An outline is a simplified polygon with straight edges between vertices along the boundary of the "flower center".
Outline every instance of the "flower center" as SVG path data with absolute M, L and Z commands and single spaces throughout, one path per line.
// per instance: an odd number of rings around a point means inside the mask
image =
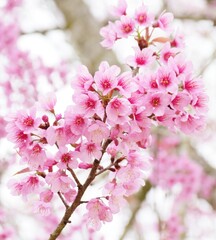
M 30 127 L 34 125 L 34 119 L 29 116 L 23 120 L 23 124 L 28 127 Z

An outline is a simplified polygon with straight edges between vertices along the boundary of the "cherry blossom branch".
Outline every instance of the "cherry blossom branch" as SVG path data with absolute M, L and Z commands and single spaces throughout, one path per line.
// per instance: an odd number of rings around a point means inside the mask
M 78 189 L 82 187 L 82 185 L 76 175 L 74 171 L 72 171 L 74 170 L 70 168 L 70 167 L 67 168 L 68 170 L 71 174 L 75 181 L 77 185 Z
M 66 210 L 69 206 L 66 202 L 61 193 L 59 192 L 57 192 L 58 195 L 62 201 L 66 208 Z
M 54 233 L 50 234 L 49 240 L 55 240 L 60 235 L 62 231 L 69 222 L 70 224 L 70 221 L 69 220 L 76 208 L 82 203 L 81 199 L 89 185 L 91 184 L 94 179 L 95 179 L 97 170 L 104 154 L 105 153 L 108 146 L 112 141 L 111 139 L 107 139 L 104 143 L 102 149 L 102 155 L 100 159 L 99 160 L 95 159 L 93 165 L 93 166 L 84 184 L 79 187 L 81 188 L 78 188 L 78 192 L 76 197 L 74 201 L 71 206 L 67 208 L 62 219 L 57 227 L 53 232 Z

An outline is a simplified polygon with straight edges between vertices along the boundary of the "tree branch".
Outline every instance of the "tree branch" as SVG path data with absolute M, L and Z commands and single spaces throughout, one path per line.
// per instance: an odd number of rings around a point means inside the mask
M 76 209 L 82 202 L 81 199 L 89 185 L 91 184 L 94 179 L 95 179 L 97 170 L 104 154 L 105 153 L 108 146 L 112 141 L 111 139 L 107 139 L 104 143 L 102 149 L 102 155 L 100 159 L 99 160 L 95 159 L 93 165 L 93 166 L 84 184 L 79 188 L 78 187 L 78 192 L 76 197 L 74 201 L 71 206 L 67 208 L 62 219 L 57 227 L 53 232 L 54 233 L 50 234 L 49 240 L 56 240 L 57 238 L 61 233 L 67 224 L 71 222 L 69 220 L 73 213 Z

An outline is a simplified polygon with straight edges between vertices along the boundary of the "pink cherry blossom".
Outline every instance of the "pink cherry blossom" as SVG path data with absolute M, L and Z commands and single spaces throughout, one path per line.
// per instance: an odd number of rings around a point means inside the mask
M 168 104 L 169 102 L 170 97 L 167 95 L 161 92 L 157 92 L 159 93 L 150 93 L 145 96 L 145 102 L 144 102 L 146 109 L 147 114 L 151 115 L 153 112 L 156 116 L 160 116 L 164 115 L 165 112 Z
M 72 82 L 72 86 L 75 90 L 76 91 L 80 92 L 84 92 L 90 88 L 93 82 L 93 78 L 91 74 L 89 72 L 86 66 L 82 65 L 77 68 L 77 72 L 78 74 L 74 77 L 74 81 Z
M 86 207 L 88 211 L 87 216 L 88 216 L 87 223 L 88 227 L 93 229 L 94 230 L 99 230 L 101 227 L 101 222 L 108 222 L 112 221 L 112 214 L 109 207 L 106 206 L 101 200 L 97 199 L 92 199 L 87 203 Z
M 127 16 L 121 16 L 120 20 L 119 20 L 115 22 L 117 35 L 120 38 L 125 38 L 132 34 L 135 28 L 135 23 L 134 19 Z
M 39 101 L 41 105 L 44 110 L 51 111 L 51 112 L 53 111 L 57 101 L 55 94 L 51 92 L 47 93 L 39 98 Z
M 51 213 L 51 206 L 49 202 L 37 201 L 39 202 L 34 203 L 33 212 L 36 213 L 37 213 L 43 216 L 49 216 Z
M 143 4 L 138 8 L 136 9 L 134 18 L 139 25 L 148 27 L 149 26 L 151 25 L 154 19 L 154 15 L 148 12 L 148 7 Z
M 88 94 L 81 94 L 78 96 L 77 94 L 74 98 L 74 101 L 77 105 L 77 111 L 78 111 L 86 117 L 91 117 L 95 114 L 96 114 L 100 117 L 103 118 L 104 112 L 104 110 L 101 102 L 100 102 L 98 94 L 97 94 L 93 92 L 89 92 Z
M 131 112 L 131 109 L 130 102 L 127 100 L 123 98 L 114 97 L 108 104 L 106 110 L 107 115 L 107 119 L 113 124 L 120 124 L 124 123 L 129 120 L 128 114 L 129 116 Z
M 105 40 L 101 41 L 101 45 L 106 48 L 112 48 L 112 47 L 117 39 L 118 39 L 117 36 L 116 27 L 114 23 L 110 22 L 109 21 L 108 25 L 102 28 L 101 27 L 100 34 L 104 39 Z
M 50 190 L 48 189 L 40 193 L 40 200 L 44 202 L 50 202 L 52 200 L 53 196 L 53 192 Z
M 46 175 L 45 180 L 51 187 L 51 189 L 54 193 L 58 193 L 56 192 L 60 191 L 64 193 L 66 192 L 73 187 L 75 187 L 75 184 L 72 179 L 68 177 L 66 173 L 60 170 L 56 172 L 51 172 Z
M 111 9 L 111 11 L 110 11 L 113 16 L 120 17 L 123 15 L 126 15 L 127 6 L 127 2 L 124 0 L 119 0 L 118 3 L 118 5 L 117 6 L 113 6 Z
M 85 118 L 83 114 L 80 114 L 74 113 L 73 107 L 68 107 L 65 112 L 65 121 L 67 125 L 70 125 L 71 132 L 76 135 L 81 135 L 85 130 L 87 126 L 87 118 Z
M 18 128 L 25 133 L 30 133 L 39 126 L 39 125 L 41 121 L 39 118 L 36 118 L 36 108 L 35 110 L 34 108 L 30 110 L 29 115 L 26 111 L 22 110 L 18 111 L 16 117 L 15 115 L 16 121 L 15 123 Z
M 102 62 L 99 67 L 99 71 L 96 72 L 94 76 L 94 78 L 96 85 L 97 89 L 102 92 L 103 95 L 107 95 L 110 91 L 115 89 L 117 85 L 117 77 L 120 72 L 120 68 L 114 65 L 110 67 L 109 66 L 106 62 Z
M 175 72 L 171 70 L 166 67 L 160 67 L 157 73 L 157 81 L 160 89 L 166 90 L 168 92 L 175 93 L 178 89 L 178 81 L 176 77 Z
M 86 143 L 81 145 L 80 150 L 80 154 L 78 154 L 78 155 L 82 161 L 89 163 L 91 163 L 93 159 L 100 159 L 100 158 L 102 155 L 101 149 L 100 145 L 96 144 L 93 142 L 88 142 Z
M 170 23 L 171 24 L 173 20 L 173 18 L 174 18 L 172 13 L 167 12 L 163 12 L 159 17 L 155 25 L 155 26 L 160 28 L 165 31 L 170 31 L 171 29 Z
M 160 58 L 161 62 L 165 63 L 166 64 L 170 58 L 174 58 L 176 55 L 178 51 L 177 49 L 172 47 L 172 49 L 170 43 L 166 43 L 163 47 L 160 53 Z
M 174 95 L 172 101 L 171 106 L 175 109 L 180 111 L 184 111 L 184 108 L 188 106 L 191 102 L 191 100 L 192 100 L 190 95 L 186 92 L 180 92 L 176 95 Z
M 97 121 L 92 122 L 89 126 L 86 133 L 86 136 L 88 140 L 93 142 L 96 143 L 101 143 L 103 140 L 108 138 L 110 134 L 110 132 L 108 128 L 107 124 L 106 124 L 102 122 L 97 120 Z
M 153 57 L 153 50 L 149 48 L 145 48 L 141 50 L 139 48 L 135 48 L 135 56 L 129 56 L 127 60 L 127 64 L 133 67 L 145 67 L 149 65 L 154 61 L 155 57 Z
M 58 152 L 57 153 L 55 158 L 56 160 L 58 159 L 60 160 L 58 164 L 56 165 L 62 170 L 67 169 L 67 167 L 69 167 L 73 169 L 77 168 L 78 164 L 77 160 L 75 159 L 74 154 L 72 151 L 68 151 L 68 148 L 64 146 L 65 147 L 60 147 Z

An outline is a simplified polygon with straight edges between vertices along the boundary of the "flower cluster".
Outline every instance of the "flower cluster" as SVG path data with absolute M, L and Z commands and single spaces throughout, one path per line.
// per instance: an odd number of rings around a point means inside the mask
M 120 6 L 115 9 L 114 13 L 121 13 L 120 19 L 102 29 L 101 33 L 105 38 L 102 44 L 107 47 L 111 47 L 115 41 L 132 36 L 137 45 L 134 56 L 130 56 L 125 60 L 131 68 L 123 73 L 117 65 L 110 66 L 106 61 L 101 63 L 98 70 L 92 75 L 85 66 L 80 66 L 72 84 L 74 91 L 73 100 L 63 113 L 57 112 L 55 94 L 48 94 L 39 100 L 39 103 L 28 111 L 22 109 L 10 116 L 7 127 L 8 139 L 14 143 L 21 158 L 21 162 L 27 166 L 16 175 L 27 174 L 23 179 L 13 181 L 8 184 L 15 195 L 20 195 L 27 199 L 30 194 L 37 194 L 37 200 L 34 204 L 35 210 L 45 215 L 50 215 L 52 198 L 58 195 L 67 209 L 73 210 L 82 203 L 86 203 L 88 223 L 89 227 L 95 230 L 99 229 L 102 222 L 108 222 L 112 220 L 112 214 L 117 213 L 127 197 L 134 193 L 145 184 L 145 179 L 151 167 L 143 152 L 151 144 L 151 129 L 156 125 L 166 126 L 172 129 L 179 129 L 186 133 L 190 133 L 203 127 L 207 98 L 203 90 L 202 81 L 198 78 L 193 78 L 192 64 L 184 59 L 182 44 L 178 37 L 174 38 L 168 37 L 154 36 L 154 31 L 159 29 L 167 35 L 172 17 L 171 13 L 163 13 L 156 19 L 147 9 L 144 5 L 137 9 L 132 18 L 127 15 L 125 1 L 120 1 Z M 86 190 L 97 176 L 104 173 L 109 173 L 105 183 L 100 194 L 84 201 L 82 198 Z
M 178 34 L 174 36 L 170 35 L 171 24 L 173 20 L 172 14 L 164 12 L 157 18 L 148 10 L 147 6 L 143 5 L 139 6 L 132 15 L 127 14 L 127 5 L 125 1 L 119 1 L 119 5 L 116 7 L 114 12 L 119 14 L 121 19 L 114 22 L 109 22 L 109 24 L 101 29 L 101 34 L 104 38 L 101 44 L 105 47 L 111 48 L 115 42 L 125 38 L 133 38 L 135 43 L 134 51 L 134 55 L 127 58 L 126 62 L 133 70 L 135 75 L 134 80 L 137 84 L 137 88 L 132 93 L 131 98 L 137 102 L 138 107 L 145 108 L 145 115 L 152 118 L 158 123 L 172 129 L 176 127 L 186 133 L 191 133 L 203 127 L 205 120 L 208 99 L 203 89 L 203 84 L 201 78 L 193 76 L 193 67 L 191 62 L 187 60 L 184 51 L 184 44 L 182 36 Z

